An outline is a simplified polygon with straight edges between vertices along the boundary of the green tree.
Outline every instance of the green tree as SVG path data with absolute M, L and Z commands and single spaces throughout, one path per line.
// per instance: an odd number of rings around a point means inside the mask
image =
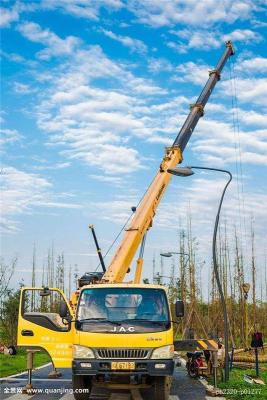
M 1 323 L 0 336 L 0 341 L 8 345 L 15 345 L 17 340 L 17 335 L 18 317 L 20 297 L 20 289 L 16 290 L 9 290 L 8 295 L 2 303 L 2 306 L 0 318 Z

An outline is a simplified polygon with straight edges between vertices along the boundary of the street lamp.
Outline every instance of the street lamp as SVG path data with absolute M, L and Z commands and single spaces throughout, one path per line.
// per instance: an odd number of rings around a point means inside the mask
M 188 253 L 182 252 L 168 252 L 164 253 L 160 253 L 160 256 L 169 258 L 175 255 L 187 256 L 187 258 L 184 264 L 184 268 L 186 266 L 190 259 L 190 255 Z M 183 272 L 181 267 L 180 276 L 180 296 L 181 300 L 185 302 L 184 277 L 184 270 Z M 182 325 L 183 327 L 183 324 Z
M 185 267 L 188 262 L 190 258 L 190 255 L 188 253 L 180 252 L 167 252 L 165 253 L 160 253 L 160 256 L 163 257 L 169 258 L 173 256 L 174 255 L 178 255 L 187 256 L 187 257 L 186 261 L 184 265 L 185 265 Z
M 168 257 L 172 257 L 173 253 L 169 252 L 165 252 L 167 253 L 160 253 L 160 256 L 170 258 Z
M 186 262 L 188 262 L 189 258 L 190 257 L 188 253 L 180 252 L 167 252 L 165 253 L 160 253 L 160 256 L 165 257 L 169 257 L 167 258 L 174 256 L 172 255 L 177 255 L 175 254 L 180 255 L 186 256 L 188 257 Z
M 172 169 L 168 169 L 168 172 L 173 175 L 180 176 L 184 177 L 193 175 L 194 173 L 193 169 L 207 170 L 220 172 L 228 174 L 229 178 L 223 190 L 220 201 L 216 217 L 214 228 L 212 248 L 213 261 L 214 271 L 223 310 L 224 320 L 224 326 L 225 348 L 225 381 L 227 382 L 229 379 L 229 361 L 228 354 L 229 356 L 228 341 L 228 331 L 229 333 L 228 321 L 227 308 L 222 286 L 220 279 L 217 261 L 216 248 L 216 243 L 218 227 L 219 223 L 220 213 L 223 201 L 226 190 L 232 179 L 232 175 L 230 171 L 222 169 L 206 167 L 190 166 L 186 167 L 179 167 Z
M 157 275 L 159 278 L 163 278 L 172 279 L 172 277 L 171 276 L 159 275 L 159 272 Z

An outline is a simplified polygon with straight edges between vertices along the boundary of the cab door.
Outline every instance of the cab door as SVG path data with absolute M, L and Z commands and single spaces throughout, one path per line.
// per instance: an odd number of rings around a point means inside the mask
M 70 368 L 72 364 L 72 352 L 75 328 L 73 323 L 67 321 L 62 319 L 59 314 L 60 302 L 65 301 L 68 307 L 70 319 L 73 319 L 72 311 L 64 294 L 59 289 L 37 288 L 22 288 L 21 293 L 19 315 L 17 345 L 29 348 L 41 348 L 47 351 L 53 362 L 55 368 Z

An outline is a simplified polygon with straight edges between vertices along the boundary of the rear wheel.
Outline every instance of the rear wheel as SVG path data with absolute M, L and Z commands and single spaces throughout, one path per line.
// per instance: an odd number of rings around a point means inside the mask
M 197 378 L 199 374 L 198 373 L 198 367 L 196 363 L 196 361 L 191 361 L 193 362 L 189 363 L 188 373 L 191 378 Z
M 92 387 L 92 378 L 87 376 L 77 375 L 73 375 L 72 378 L 73 389 L 73 393 L 75 400 L 88 400 Z
M 169 376 L 161 376 L 159 377 L 155 377 L 154 380 L 154 385 L 153 390 L 154 388 L 154 393 L 153 400 L 167 400 L 169 399 L 171 384 L 171 377 Z
M 15 347 L 12 345 L 8 347 L 8 351 L 10 355 L 16 355 L 17 352 Z

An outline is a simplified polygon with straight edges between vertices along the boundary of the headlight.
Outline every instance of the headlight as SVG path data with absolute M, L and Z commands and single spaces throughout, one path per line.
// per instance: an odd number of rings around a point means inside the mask
M 167 345 L 169 346 L 165 346 L 155 349 L 152 354 L 151 359 L 172 359 L 174 355 L 174 346 L 172 345 Z
M 92 349 L 88 347 L 78 345 L 74 345 L 73 348 L 73 358 L 83 359 L 88 358 L 90 359 L 95 358 L 94 354 Z

